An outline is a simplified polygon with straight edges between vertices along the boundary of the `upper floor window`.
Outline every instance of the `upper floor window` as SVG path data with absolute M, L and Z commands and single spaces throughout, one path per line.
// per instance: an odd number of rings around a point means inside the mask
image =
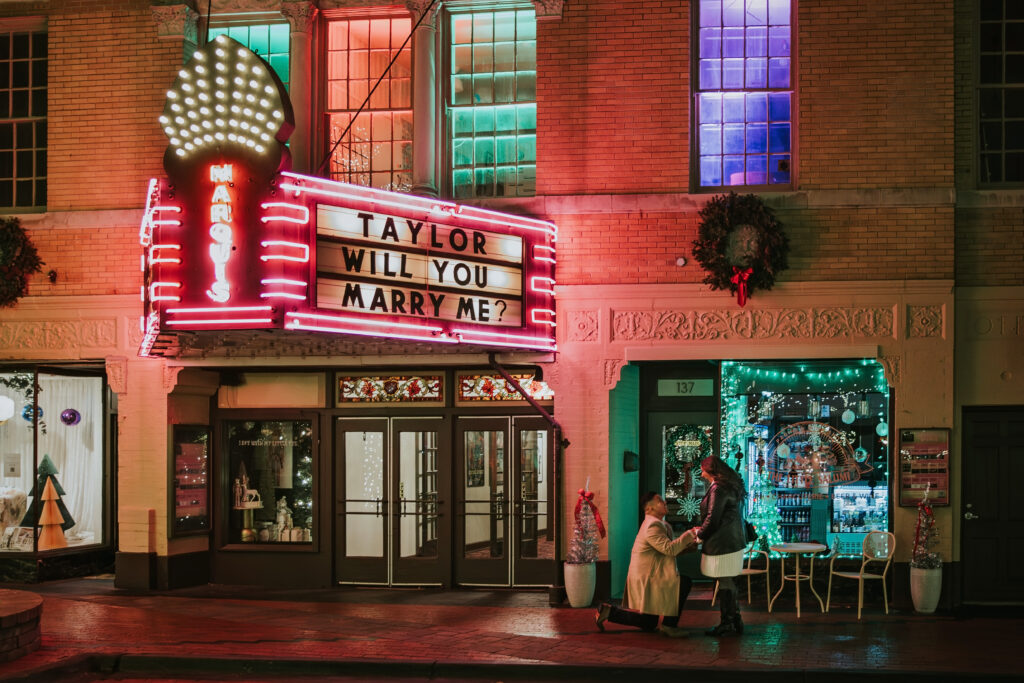
M 697 177 L 701 188 L 778 185 L 791 183 L 792 98 L 791 29 L 791 0 L 698 0 L 696 85 L 694 116 L 696 133 Z
M 0 31 L 0 207 L 17 209 L 40 208 L 46 206 L 47 145 L 47 34 L 43 32 Z
M 1024 180 L 1024 5 L 1016 0 L 983 0 L 980 4 L 980 17 L 978 105 L 979 181 L 986 184 L 1005 183 L 1017 183 Z
M 409 191 L 412 186 L 412 80 L 411 43 L 405 43 L 413 25 L 408 16 L 365 19 L 350 19 L 331 21 L 327 28 L 326 108 L 331 146 L 330 177 L 335 180 L 395 191 Z
M 216 26 L 210 27 L 208 34 L 208 41 L 212 41 L 219 35 L 224 34 L 240 43 L 269 63 L 278 77 L 287 89 L 289 85 L 289 59 L 290 29 L 288 24 L 260 24 L 258 25 L 246 25 Z
M 488 11 L 451 14 L 449 18 L 450 76 L 447 110 L 447 121 L 450 144 L 451 191 L 454 198 L 534 195 L 536 180 L 536 20 L 532 8 L 504 11 Z

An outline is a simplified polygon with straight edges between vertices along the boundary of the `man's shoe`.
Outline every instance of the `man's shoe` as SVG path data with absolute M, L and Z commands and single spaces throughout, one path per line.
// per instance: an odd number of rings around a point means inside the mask
M 689 632 L 687 630 L 677 627 L 662 624 L 658 629 L 661 634 L 673 638 L 684 638 L 689 636 Z
M 739 634 L 734 624 L 731 622 L 724 622 L 713 628 L 705 631 L 705 635 L 718 637 L 725 636 L 734 636 Z
M 599 631 L 604 632 L 604 622 L 608 620 L 610 616 L 612 607 L 609 603 L 602 603 L 596 615 L 596 620 L 595 618 L 596 625 Z

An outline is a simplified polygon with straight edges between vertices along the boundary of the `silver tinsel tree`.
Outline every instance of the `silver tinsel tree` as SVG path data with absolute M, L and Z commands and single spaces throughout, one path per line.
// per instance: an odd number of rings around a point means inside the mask
M 571 564 L 585 564 L 597 561 L 599 551 L 598 528 L 593 512 L 588 505 L 582 505 L 579 510 L 567 554 L 567 562 Z

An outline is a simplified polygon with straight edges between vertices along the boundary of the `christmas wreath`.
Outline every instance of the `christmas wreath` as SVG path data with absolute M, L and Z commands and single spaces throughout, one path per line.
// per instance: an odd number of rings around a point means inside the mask
M 41 272 L 42 262 L 34 246 L 17 218 L 0 218 L 0 308 L 12 306 L 21 297 L 27 293 L 28 279 L 33 273 Z
M 693 255 L 707 272 L 703 282 L 713 289 L 727 289 L 736 294 L 739 305 L 743 306 L 754 289 L 770 290 L 778 273 L 787 268 L 788 239 L 772 212 L 755 194 L 741 195 L 730 193 L 713 197 L 699 213 L 701 219 L 697 239 L 693 243 Z

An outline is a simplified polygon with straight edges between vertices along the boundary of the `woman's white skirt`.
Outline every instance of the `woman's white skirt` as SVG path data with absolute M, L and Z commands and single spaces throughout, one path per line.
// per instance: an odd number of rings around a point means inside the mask
M 744 550 L 742 549 L 732 553 L 721 555 L 711 555 L 703 554 L 701 558 L 701 571 L 705 576 L 717 578 L 735 577 L 741 574 L 744 554 Z

